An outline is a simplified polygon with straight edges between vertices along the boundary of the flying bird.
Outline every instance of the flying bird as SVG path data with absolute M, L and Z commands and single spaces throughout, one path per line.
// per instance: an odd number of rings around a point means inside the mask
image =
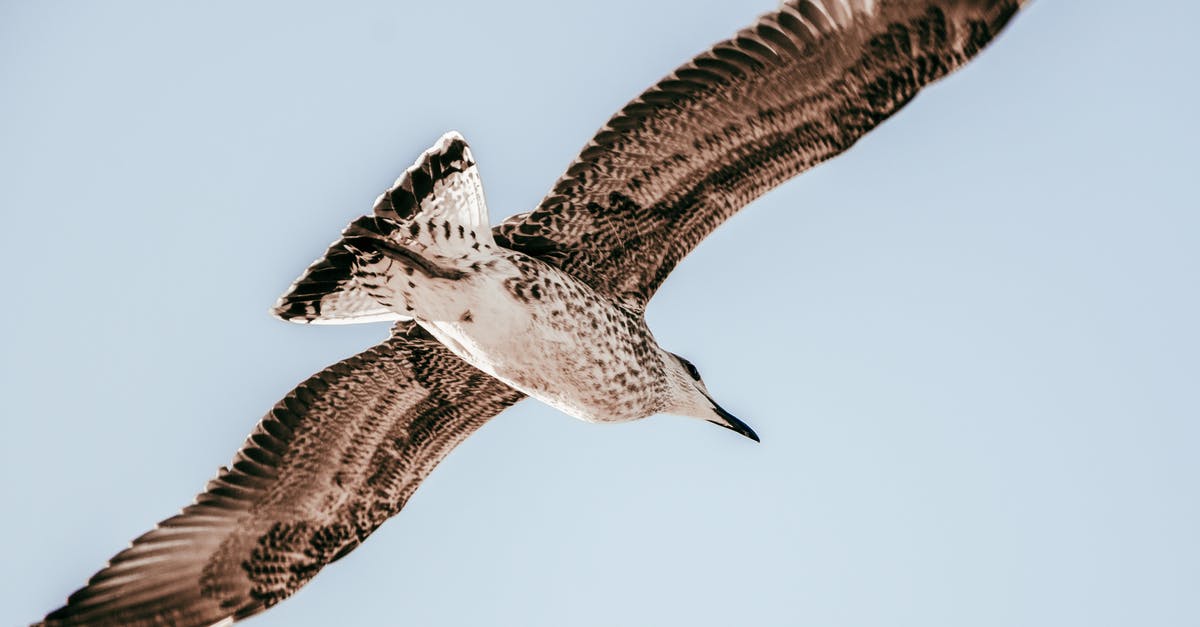
M 257 425 L 242 448 L 193 503 L 136 539 L 43 621 L 47 625 L 205 625 L 248 618 L 287 598 L 330 563 L 347 554 L 402 507 L 425 477 L 456 445 L 501 411 L 529 395 L 585 422 L 626 422 L 665 412 L 705 420 L 757 441 L 756 432 L 714 401 L 694 364 L 658 345 L 644 318 L 646 305 L 677 263 L 727 218 L 768 190 L 845 150 L 933 82 L 969 61 L 999 33 L 1025 0 L 788 0 L 781 7 L 692 59 L 625 106 L 596 134 L 536 208 L 490 227 L 478 167 L 464 138 L 451 131 L 427 151 L 303 273 L 272 309 L 282 320 L 318 324 L 394 322 L 389 339 L 310 377 L 285 396 Z

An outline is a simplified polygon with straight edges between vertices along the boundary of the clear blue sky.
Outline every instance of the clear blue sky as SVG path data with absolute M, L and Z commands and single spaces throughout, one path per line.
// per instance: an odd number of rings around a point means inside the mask
M 724 226 L 679 267 L 649 308 L 658 340 L 697 363 L 717 400 L 758 429 L 761 446 L 698 422 L 665 416 L 622 427 L 584 424 L 530 401 L 502 415 L 453 453 L 393 521 L 291 599 L 252 625 L 459 625 L 1168 626 L 1200 624 L 1200 399 L 1200 216 L 1196 200 L 1197 4 L 1180 0 L 1143 4 L 1039 0 L 972 66 L 936 86 L 848 154 L 772 192 Z M 128 541 L 191 500 L 276 399 L 307 375 L 382 338 L 384 327 L 306 328 L 275 321 L 266 309 L 310 261 L 444 130 L 459 129 L 474 146 L 495 220 L 532 207 L 591 133 L 620 105 L 687 58 L 772 8 L 773 1 L 615 0 L 579 3 L 458 1 L 453 3 L 133 2 L 0 2 L 0 262 L 5 272 L 0 348 L 3 577 L 0 624 L 25 624 L 56 606 Z

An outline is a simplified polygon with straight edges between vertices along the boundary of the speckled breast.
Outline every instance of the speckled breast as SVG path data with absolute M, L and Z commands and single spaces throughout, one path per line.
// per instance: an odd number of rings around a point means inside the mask
M 511 251 L 500 251 L 489 271 L 471 276 L 453 294 L 464 311 L 454 319 L 419 322 L 465 360 L 511 386 L 580 419 L 592 422 L 623 422 L 645 417 L 663 410 L 664 370 L 662 353 L 646 325 L 641 312 L 628 309 L 599 294 L 581 281 L 539 260 Z

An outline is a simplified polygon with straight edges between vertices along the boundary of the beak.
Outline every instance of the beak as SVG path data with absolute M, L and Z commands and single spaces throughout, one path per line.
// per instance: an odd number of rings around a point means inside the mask
M 738 433 L 756 442 L 760 442 L 760 438 L 748 425 L 732 415 L 714 402 L 713 409 L 716 417 L 707 421 Z

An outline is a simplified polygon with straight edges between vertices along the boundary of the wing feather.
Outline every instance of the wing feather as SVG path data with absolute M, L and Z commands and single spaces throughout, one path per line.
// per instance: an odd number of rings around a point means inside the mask
M 325 369 L 297 386 L 262 419 L 228 468 L 222 469 L 193 503 L 137 539 L 68 599 L 67 604 L 44 618 L 47 625 L 204 625 L 253 615 L 291 595 L 327 564 L 346 554 L 401 508 L 423 479 L 458 443 L 523 395 L 464 363 L 412 322 L 405 322 L 386 342 Z
M 966 63 L 1003 28 L 1025 0 L 788 0 L 782 7 L 693 59 L 623 108 L 590 141 L 534 211 L 514 216 L 497 227 L 497 243 L 542 258 L 631 306 L 643 307 L 675 265 L 715 228 L 749 202 L 789 178 L 844 151 L 914 97 L 921 88 Z
M 843 151 L 910 100 L 924 86 L 965 63 L 997 34 L 1024 0 L 789 0 L 778 10 L 692 60 L 623 108 L 596 134 L 534 212 L 514 216 L 494 230 L 498 244 L 543 258 L 630 305 L 643 306 L 674 266 L 712 230 L 747 203 L 779 183 Z M 523 395 L 467 365 L 410 322 L 400 322 L 390 340 L 314 375 L 282 399 L 259 423 L 229 467 L 220 472 L 190 506 L 138 538 L 44 621 L 48 625 L 203 625 L 253 615 L 294 593 L 324 566 L 349 552 L 401 507 L 427 474 L 462 440 Z M 311 268 L 315 281 L 343 281 L 344 267 Z M 413 201 L 430 193 L 422 177 L 413 178 Z M 397 211 L 397 200 L 389 196 L 383 211 Z

